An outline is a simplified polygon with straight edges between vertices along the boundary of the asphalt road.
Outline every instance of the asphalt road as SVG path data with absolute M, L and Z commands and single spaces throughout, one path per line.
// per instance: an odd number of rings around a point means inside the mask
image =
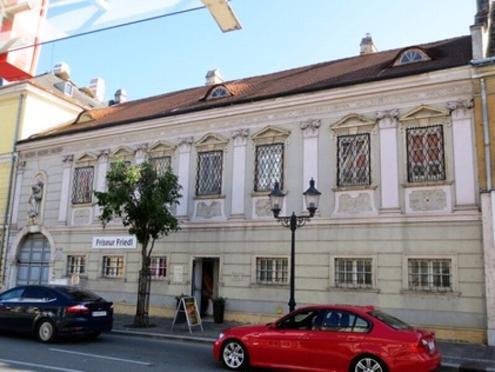
M 212 360 L 211 345 L 200 343 L 165 340 L 108 334 L 95 341 L 82 339 L 76 340 L 64 340 L 51 344 L 42 344 L 32 338 L 13 335 L 0 335 L 0 372 L 21 371 L 100 372 L 113 372 L 128 371 L 132 372 L 173 371 L 183 372 L 192 371 L 223 371 L 222 367 Z M 267 372 L 257 368 L 256 372 Z

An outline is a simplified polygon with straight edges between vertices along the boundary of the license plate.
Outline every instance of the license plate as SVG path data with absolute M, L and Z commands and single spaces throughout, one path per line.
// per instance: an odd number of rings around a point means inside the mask
M 92 316 L 95 317 L 102 317 L 107 316 L 107 312 L 105 311 L 94 311 L 93 313 L 92 311 Z

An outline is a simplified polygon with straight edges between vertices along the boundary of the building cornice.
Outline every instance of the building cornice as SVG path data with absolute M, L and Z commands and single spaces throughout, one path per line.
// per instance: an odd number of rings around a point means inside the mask
M 148 130 L 176 125 L 193 125 L 199 122 L 208 120 L 225 119 L 232 121 L 239 117 L 251 115 L 258 115 L 263 112 L 274 110 L 293 110 L 299 106 L 308 106 L 321 104 L 327 102 L 349 101 L 353 99 L 361 99 L 375 95 L 407 90 L 424 91 L 426 87 L 440 86 L 437 89 L 448 89 L 447 85 L 454 85 L 471 81 L 471 66 L 464 66 L 394 79 L 365 83 L 339 88 L 335 88 L 323 91 L 307 93 L 226 107 L 216 108 L 173 116 L 134 122 L 126 124 L 97 128 L 91 130 L 71 133 L 49 138 L 18 143 L 18 150 L 25 151 L 85 140 L 100 139 L 105 136 L 121 135 L 137 131 Z

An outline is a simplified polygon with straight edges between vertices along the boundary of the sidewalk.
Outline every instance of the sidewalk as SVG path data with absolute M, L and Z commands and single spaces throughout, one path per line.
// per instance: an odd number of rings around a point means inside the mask
M 132 327 L 133 316 L 129 315 L 115 314 L 114 319 L 114 328 L 112 332 L 125 335 L 173 339 L 186 341 L 212 343 L 220 332 L 224 329 L 234 326 L 243 325 L 240 323 L 226 322 L 218 325 L 209 319 L 203 319 L 202 323 L 204 331 L 197 327 L 192 328 L 191 334 L 185 323 L 175 325 L 172 331 L 173 318 L 155 317 L 150 317 L 150 322 L 155 327 L 143 329 Z M 442 371 L 480 371 L 495 372 L 495 347 L 490 347 L 481 345 L 445 342 L 439 342 L 438 344 L 442 354 Z

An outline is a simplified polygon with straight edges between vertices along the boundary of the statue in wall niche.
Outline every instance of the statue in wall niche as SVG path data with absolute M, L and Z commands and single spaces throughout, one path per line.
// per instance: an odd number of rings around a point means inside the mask
M 31 194 L 28 201 L 30 206 L 28 213 L 28 215 L 33 222 L 34 222 L 36 218 L 40 215 L 40 209 L 43 196 L 44 183 L 40 180 L 38 180 L 31 186 Z

